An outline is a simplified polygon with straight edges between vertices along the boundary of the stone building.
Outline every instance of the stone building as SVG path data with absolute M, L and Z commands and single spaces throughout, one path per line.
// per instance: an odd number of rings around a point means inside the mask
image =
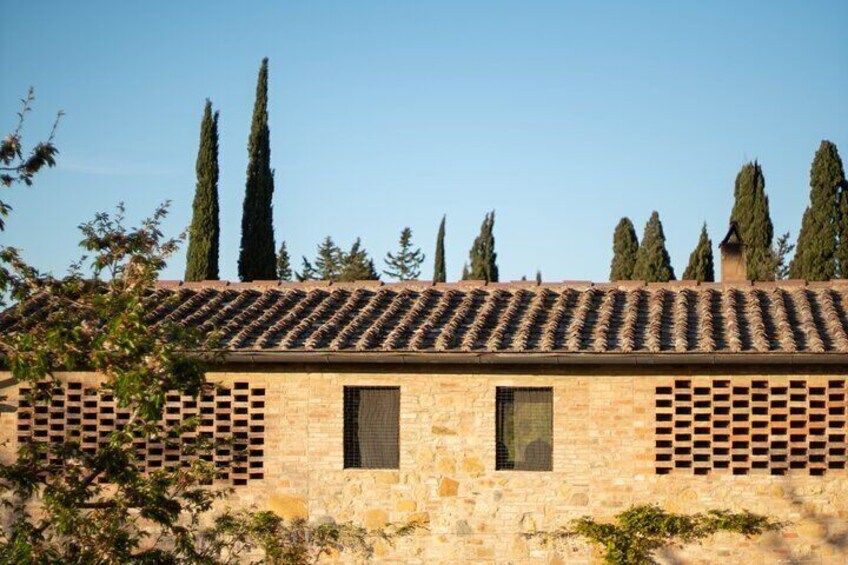
M 848 367 L 848 281 L 751 283 L 729 280 L 707 284 L 684 282 L 661 284 L 564 282 L 560 284 L 404 283 L 160 283 L 150 323 L 166 320 L 221 331 L 228 355 L 208 377 L 224 386 L 215 396 L 168 399 L 166 419 L 200 415 L 202 432 L 232 434 L 245 448 L 218 480 L 234 487 L 234 502 L 274 510 L 286 517 L 349 520 L 371 526 L 417 520 L 429 527 L 390 546 L 377 545 L 377 563 L 590 563 L 589 550 L 555 552 L 524 540 L 521 531 L 555 528 L 578 516 L 609 517 L 632 504 L 657 503 L 672 511 L 692 512 L 714 508 L 745 509 L 791 522 L 784 530 L 749 541 L 728 535 L 661 556 L 669 563 L 791 563 L 840 564 L 848 562 L 848 476 L 846 468 L 846 391 Z M 64 374 L 68 387 L 62 403 L 0 413 L 0 439 L 15 444 L 74 433 L 90 448 L 122 419 L 111 400 L 91 393 L 97 378 L 90 374 Z M 140 446 L 150 468 L 179 464 L 181 454 L 156 445 Z M 18 393 L 6 377 L 4 393 L 15 403 Z

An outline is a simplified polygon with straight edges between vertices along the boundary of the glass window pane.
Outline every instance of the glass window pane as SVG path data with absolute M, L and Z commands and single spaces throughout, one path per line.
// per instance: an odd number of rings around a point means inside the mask
M 399 423 L 400 391 L 399 387 L 344 387 L 344 468 L 399 468 Z
M 552 447 L 553 443 L 552 416 L 552 388 L 518 388 L 498 387 L 496 393 L 496 470 L 513 470 L 552 471 Z

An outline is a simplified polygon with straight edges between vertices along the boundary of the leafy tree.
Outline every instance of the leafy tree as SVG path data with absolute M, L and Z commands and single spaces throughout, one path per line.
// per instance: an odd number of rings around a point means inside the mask
M 714 282 L 715 278 L 714 269 L 714 261 L 712 247 L 712 242 L 708 235 L 707 230 L 706 223 L 703 224 L 701 232 L 697 246 L 690 255 L 688 265 L 683 274 L 683 280 L 695 280 L 699 282 Z
M 837 253 L 839 232 L 844 230 L 840 221 L 840 187 L 846 181 L 843 166 L 835 144 L 823 139 L 815 155 L 810 171 L 810 204 L 804 213 L 798 239 L 795 256 L 790 264 L 790 277 L 811 280 L 829 280 L 837 275 Z
M 572 520 L 568 526 L 552 532 L 531 532 L 524 535 L 545 545 L 573 542 L 574 538 L 581 538 L 600 549 L 603 563 L 610 565 L 656 565 L 655 552 L 663 548 L 676 547 L 698 542 L 719 532 L 732 532 L 750 538 L 766 532 L 780 529 L 784 525 L 767 517 L 747 512 L 733 512 L 726 510 L 715 510 L 688 515 L 667 512 L 657 505 L 634 505 L 615 516 L 613 522 L 601 522 L 589 517 Z
M 220 235 L 218 185 L 219 172 L 218 161 L 218 112 L 212 112 L 212 103 L 207 99 L 201 124 L 200 143 L 196 164 L 197 183 L 193 206 L 192 222 L 190 227 L 185 280 L 190 281 L 215 280 L 219 279 L 219 241 Z
M 267 97 L 268 83 L 268 59 L 264 58 L 260 69 L 256 90 L 256 98 L 248 147 L 249 160 L 247 170 L 246 190 L 243 208 L 240 254 L 238 264 L 239 276 L 242 281 L 263 280 L 275 280 L 276 274 L 272 202 L 274 187 L 273 171 L 270 166 L 270 134 L 268 124 Z
M 665 238 L 662 225 L 658 213 L 654 211 L 646 225 L 641 244 L 637 253 L 637 257 L 632 276 L 633 280 L 641 280 L 649 282 L 665 282 L 676 279 L 665 244 Z
M 623 280 L 631 280 L 632 278 L 639 246 L 637 235 L 632 222 L 629 218 L 623 216 L 614 230 L 614 237 L 613 250 L 614 254 L 611 265 L 610 276 L 610 281 Z
M 25 152 L 22 143 L 23 125 L 35 99 L 34 90 L 30 88 L 26 98 L 21 100 L 22 108 L 17 114 L 18 122 L 15 130 L 0 141 L 0 184 L 7 188 L 20 183 L 31 187 L 35 175 L 45 167 L 49 168 L 55 166 L 55 157 L 59 153 L 53 143 L 58 123 L 63 114 L 61 110 L 57 115 L 50 133 L 46 141 L 35 144 L 29 151 Z M 0 199 L 0 232 L 6 228 L 4 220 L 12 209 L 9 205 Z
M 435 255 L 434 273 L 433 278 L 433 282 L 446 282 L 445 248 L 445 228 L 446 216 L 443 215 L 439 228 L 437 236 Z
M 286 246 L 286 242 L 283 240 L 277 255 L 277 276 L 280 281 L 288 281 L 292 280 L 292 270 L 290 264 L 290 258 Z
M 385 261 L 388 269 L 383 271 L 388 276 L 400 281 L 417 280 L 420 275 L 420 268 L 425 258 L 420 249 L 421 248 L 412 249 L 412 233 L 410 228 L 406 227 L 402 231 L 400 239 L 400 247 L 396 255 L 388 252 Z
M 773 280 L 773 271 L 774 259 L 772 254 L 773 226 L 770 216 L 768 197 L 765 192 L 765 181 L 761 166 L 755 161 L 744 165 L 736 177 L 734 196 L 735 200 L 730 221 L 736 221 L 743 241 L 746 245 L 748 279 L 758 281 Z
M 0 562 L 85 563 L 168 562 L 191 555 L 194 542 L 192 533 L 180 524 L 194 521 L 220 495 L 202 486 L 214 476 L 212 465 L 198 459 L 188 467 L 168 467 L 152 473 L 142 473 L 133 443 L 134 438 L 171 442 L 192 423 L 168 424 L 160 422 L 166 393 L 172 391 L 195 396 L 206 386 L 202 361 L 185 353 L 201 346 L 201 338 L 192 331 L 167 324 L 148 324 L 148 300 L 159 272 L 177 249 L 177 240 L 165 239 L 159 227 L 168 210 L 165 205 L 137 228 L 125 228 L 121 206 L 116 217 L 100 213 L 93 221 L 82 225 L 82 246 L 91 256 L 91 280 L 77 264 L 65 279 L 45 278 L 23 263 L 12 264 L 10 283 L 17 310 L 0 333 L 0 349 L 15 380 L 29 390 L 25 397 L 32 404 L 49 397 L 52 391 L 64 387 L 53 371 L 91 370 L 103 376 L 101 391 L 114 397 L 117 404 L 131 415 L 122 427 L 111 432 L 95 453 L 88 453 L 70 436 L 60 443 L 31 443 L 20 445 L 15 462 L 0 466 L 0 491 L 5 501 L 0 522 L 10 525 L 0 535 Z M 34 317 L 24 314 L 35 296 L 46 315 Z M 147 535 L 163 542 L 153 547 L 142 544 Z M 31 510 L 36 501 L 42 504 L 37 514 Z
M 480 280 L 484 280 L 490 282 L 497 282 L 499 277 L 497 263 L 497 254 L 495 251 L 495 239 L 493 234 L 493 230 L 495 217 L 495 212 L 493 211 L 486 215 L 481 226 L 480 234 L 475 239 L 469 254 L 470 269 L 467 273 L 463 272 L 463 279 Z

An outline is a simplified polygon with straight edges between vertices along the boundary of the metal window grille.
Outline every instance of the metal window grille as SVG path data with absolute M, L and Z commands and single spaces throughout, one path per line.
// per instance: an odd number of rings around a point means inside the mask
M 400 387 L 344 387 L 344 468 L 399 469 L 399 431 Z
M 496 470 L 552 471 L 553 420 L 552 406 L 553 394 L 552 388 L 530 388 L 496 387 Z

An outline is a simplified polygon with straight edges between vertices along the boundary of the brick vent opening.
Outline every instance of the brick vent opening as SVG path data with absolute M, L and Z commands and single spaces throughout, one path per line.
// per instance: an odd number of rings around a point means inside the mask
M 657 474 L 684 473 L 703 475 L 716 471 L 737 475 L 758 474 L 784 475 L 795 471 L 816 475 L 846 470 L 846 380 L 837 378 L 813 385 L 806 379 L 779 380 L 734 378 L 705 381 L 676 379 L 670 385 L 655 387 L 655 469 Z
M 235 382 L 232 388 L 219 387 L 194 397 L 173 393 L 167 395 L 163 413 L 163 423 L 173 425 L 190 418 L 197 418 L 200 424 L 191 432 L 183 433 L 177 441 L 149 441 L 139 438 L 134 443 L 139 464 L 145 472 L 168 467 L 188 466 L 195 457 L 213 463 L 217 469 L 215 482 L 240 486 L 251 480 L 263 480 L 265 388 L 251 388 L 247 382 Z M 21 387 L 17 415 L 17 435 L 19 443 L 38 442 L 56 445 L 69 441 L 78 442 L 84 452 L 93 454 L 99 446 L 108 442 L 110 433 L 125 424 L 130 416 L 130 410 L 119 408 L 113 397 L 75 380 L 51 391 L 50 395 L 31 404 L 27 397 L 30 389 Z M 217 446 L 214 450 L 197 454 L 183 453 L 180 446 L 193 444 L 198 438 L 206 438 Z M 50 454 L 55 464 L 61 464 L 61 460 Z

